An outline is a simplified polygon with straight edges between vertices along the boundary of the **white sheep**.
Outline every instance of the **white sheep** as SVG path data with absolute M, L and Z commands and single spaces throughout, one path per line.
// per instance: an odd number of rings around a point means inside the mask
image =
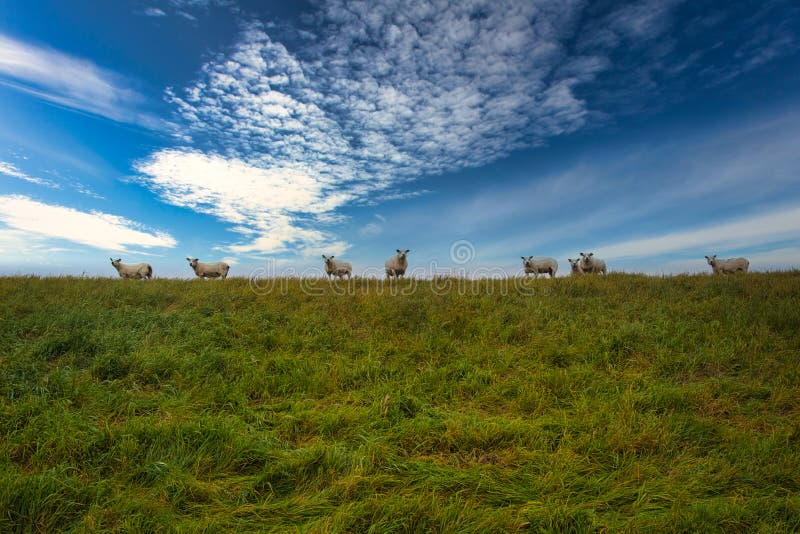
M 600 273 L 605 274 L 607 273 L 605 260 L 594 258 L 594 253 L 585 254 L 582 252 L 580 253 L 581 259 L 581 268 L 585 274 L 594 273 Z
M 347 275 L 348 279 L 352 276 L 352 267 L 350 263 L 334 259 L 334 255 L 329 257 L 322 255 L 325 263 L 325 270 L 330 279 L 335 276 L 341 278 Z
M 585 274 L 582 268 L 581 263 L 582 263 L 581 259 L 573 259 L 569 258 L 568 260 L 571 266 L 571 276 L 579 276 Z
M 526 275 L 533 273 L 536 279 L 538 278 L 538 274 L 545 274 L 549 273 L 551 278 L 555 277 L 558 266 L 556 260 L 552 258 L 534 258 L 532 255 L 527 258 L 523 256 L 522 258 L 523 264 L 523 269 Z
M 222 280 L 225 280 L 228 274 L 230 268 L 228 264 L 224 262 L 202 263 L 196 258 L 186 257 L 191 267 L 199 278 L 216 278 L 221 277 Z
M 115 267 L 121 278 L 146 279 L 152 278 L 152 268 L 148 263 L 130 264 L 123 264 L 120 259 L 116 259 L 110 258 L 111 264 Z
M 712 268 L 713 274 L 732 274 L 738 272 L 748 273 L 749 267 L 749 261 L 743 257 L 727 259 L 717 259 L 716 255 L 710 256 L 705 256 L 708 263 Z
M 391 278 L 393 276 L 397 278 L 404 277 L 406 271 L 408 266 L 407 255 L 410 251 L 409 249 L 402 250 L 400 249 L 396 249 L 396 255 L 388 259 L 385 264 L 385 269 L 387 278 Z

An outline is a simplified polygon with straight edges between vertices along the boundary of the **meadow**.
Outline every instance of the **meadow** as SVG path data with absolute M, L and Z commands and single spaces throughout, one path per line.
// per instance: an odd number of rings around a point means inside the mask
M 524 293 L 499 291 L 501 280 L 482 280 L 464 290 L 442 291 L 427 281 L 399 283 L 415 290 L 393 294 L 374 281 L 318 282 L 310 292 L 299 280 L 280 280 L 283 290 L 254 291 L 248 280 L 135 280 L 25 277 L 0 278 L 0 532 L 155 532 L 604 532 L 800 532 L 800 271 L 723 277 L 707 275 L 664 277 L 618 274 L 526 282 Z

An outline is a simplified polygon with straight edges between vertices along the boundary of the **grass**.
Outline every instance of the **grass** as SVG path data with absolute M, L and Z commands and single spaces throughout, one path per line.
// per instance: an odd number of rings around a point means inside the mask
M 0 531 L 118 531 L 487 532 L 510 531 L 559 532 L 619 531 L 792 532 L 800 529 L 800 271 L 727 277 L 687 276 L 664 278 L 629 275 L 529 281 L 526 294 L 501 292 L 502 281 L 480 281 L 463 294 L 419 281 L 411 294 L 378 293 L 379 283 L 356 279 L 351 286 L 317 281 L 312 296 L 306 281 L 282 280 L 285 291 L 253 292 L 247 280 L 205 281 L 0 278 Z

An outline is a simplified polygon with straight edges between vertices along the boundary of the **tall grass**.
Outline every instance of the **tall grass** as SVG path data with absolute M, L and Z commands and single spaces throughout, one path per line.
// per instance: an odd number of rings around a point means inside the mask
M 499 291 L 502 281 L 481 280 L 464 295 L 419 281 L 411 294 L 379 292 L 375 280 L 316 284 L 321 294 L 311 295 L 301 280 L 279 281 L 286 291 L 254 292 L 246 280 L 205 281 L 0 278 L 0 531 L 251 531 L 378 532 L 618 531 L 790 532 L 800 528 L 800 272 L 723 277 L 693 276 L 659 278 L 630 275 L 530 281 L 525 294 Z

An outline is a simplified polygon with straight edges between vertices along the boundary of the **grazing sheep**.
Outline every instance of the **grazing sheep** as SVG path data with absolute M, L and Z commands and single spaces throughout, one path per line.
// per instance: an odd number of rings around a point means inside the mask
M 527 258 L 523 256 L 522 258 L 523 262 L 523 268 L 526 275 L 533 273 L 536 279 L 538 278 L 538 274 L 544 274 L 549 273 L 551 278 L 555 277 L 558 266 L 556 260 L 552 258 L 534 258 L 532 255 Z
M 727 259 L 717 259 L 716 255 L 710 256 L 705 256 L 708 263 L 712 268 L 713 274 L 732 274 L 738 272 L 748 273 L 749 267 L 749 261 L 743 257 Z
M 347 275 L 348 279 L 352 276 L 352 268 L 351 264 L 347 262 L 334 260 L 334 256 L 328 257 L 322 254 L 325 264 L 325 270 L 330 279 L 335 276 L 341 278 Z
M 121 278 L 146 279 L 152 278 L 152 268 L 148 263 L 130 264 L 123 264 L 120 259 L 116 259 L 110 258 L 112 264 L 118 272 Z
M 581 263 L 582 263 L 581 259 L 572 259 L 568 259 L 571 266 L 571 276 L 578 276 L 585 274 L 582 268 Z
M 594 273 L 600 273 L 605 274 L 607 273 L 605 260 L 594 258 L 594 253 L 585 254 L 582 252 L 580 253 L 581 259 L 581 268 L 585 274 Z
M 192 258 L 186 257 L 190 265 L 199 278 L 216 278 L 221 277 L 222 280 L 225 280 L 228 274 L 230 266 L 224 262 L 202 263 L 196 258 Z
M 409 249 L 404 250 L 396 249 L 396 255 L 387 260 L 385 264 L 386 275 L 389 279 L 393 276 L 397 278 L 404 277 L 406 271 L 408 266 L 407 255 L 410 251 Z

